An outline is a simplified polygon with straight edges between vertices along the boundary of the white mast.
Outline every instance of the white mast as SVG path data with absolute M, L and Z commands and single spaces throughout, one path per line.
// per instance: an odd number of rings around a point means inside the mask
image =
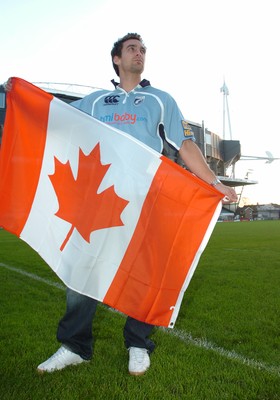
M 220 90 L 222 93 L 223 91 L 223 138 L 225 141 L 226 137 L 226 113 L 227 115 L 227 119 L 230 137 L 230 140 L 232 140 L 232 134 L 231 129 L 230 116 L 228 103 L 227 96 L 229 95 L 229 91 L 227 85 L 226 87 L 225 80 Z

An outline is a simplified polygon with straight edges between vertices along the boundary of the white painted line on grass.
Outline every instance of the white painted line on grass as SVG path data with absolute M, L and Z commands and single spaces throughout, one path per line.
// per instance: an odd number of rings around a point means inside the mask
M 251 359 L 245 357 L 239 354 L 234 351 L 230 351 L 216 345 L 204 339 L 197 338 L 193 338 L 191 334 L 181 330 L 165 328 L 160 327 L 160 330 L 169 335 L 177 338 L 185 343 L 208 350 L 212 351 L 228 359 L 236 361 L 242 364 L 258 370 L 265 371 L 273 375 L 280 376 L 280 366 L 271 366 L 261 362 Z M 3 267 L 9 270 L 23 275 L 32 279 L 46 284 L 53 287 L 63 290 L 65 290 L 65 285 L 43 278 L 37 275 L 18 268 L 7 265 L 3 263 L 0 263 L 0 267 Z M 115 312 L 116 310 L 105 307 L 108 309 Z
M 11 271 L 13 271 L 25 276 L 26 276 L 34 280 L 36 280 L 44 283 L 50 286 L 52 286 L 61 289 L 65 289 L 65 287 L 63 284 L 52 281 L 38 276 L 38 275 L 31 273 L 28 272 L 19 268 L 9 266 L 3 263 L 0 263 L 0 266 L 5 268 Z
M 239 354 L 234 351 L 230 351 L 218 346 L 215 344 L 210 342 L 206 339 L 197 338 L 193 338 L 191 334 L 184 331 L 179 330 L 175 329 L 171 330 L 170 329 L 161 327 L 160 329 L 176 337 L 185 343 L 194 345 L 194 346 L 206 349 L 206 350 L 210 350 L 228 359 L 233 360 L 250 367 L 259 370 L 263 370 L 270 373 L 270 374 L 280 376 L 280 366 L 271 366 L 253 359 L 246 358 L 246 357 Z

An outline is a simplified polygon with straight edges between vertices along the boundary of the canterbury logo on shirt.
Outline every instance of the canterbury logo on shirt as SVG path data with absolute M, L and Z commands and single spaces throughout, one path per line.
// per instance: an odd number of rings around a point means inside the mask
M 111 105 L 118 104 L 119 102 L 119 100 L 120 96 L 118 95 L 109 95 L 111 96 L 106 96 L 104 100 L 105 105 Z

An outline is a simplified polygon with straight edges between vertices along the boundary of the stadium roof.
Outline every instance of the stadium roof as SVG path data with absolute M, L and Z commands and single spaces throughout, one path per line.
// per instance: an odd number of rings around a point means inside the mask
M 258 181 L 246 179 L 241 179 L 229 177 L 222 176 L 218 176 L 218 179 L 223 183 L 228 186 L 235 187 L 240 186 L 244 186 L 248 185 L 257 184 L 258 182 Z

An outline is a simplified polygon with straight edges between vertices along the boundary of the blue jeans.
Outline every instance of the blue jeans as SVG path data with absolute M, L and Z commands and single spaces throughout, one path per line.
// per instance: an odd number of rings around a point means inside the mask
M 93 344 L 92 323 L 97 307 L 98 301 L 89 297 L 80 294 L 70 289 L 67 289 L 67 305 L 65 314 L 59 323 L 57 333 L 57 339 L 68 348 L 75 353 L 80 355 L 84 359 L 88 360 L 92 357 L 93 349 Z M 123 332 L 124 336 L 124 340 L 126 348 L 133 347 L 147 348 L 150 353 L 154 350 L 155 345 L 148 337 L 151 333 L 154 326 L 129 317 L 127 317 Z

